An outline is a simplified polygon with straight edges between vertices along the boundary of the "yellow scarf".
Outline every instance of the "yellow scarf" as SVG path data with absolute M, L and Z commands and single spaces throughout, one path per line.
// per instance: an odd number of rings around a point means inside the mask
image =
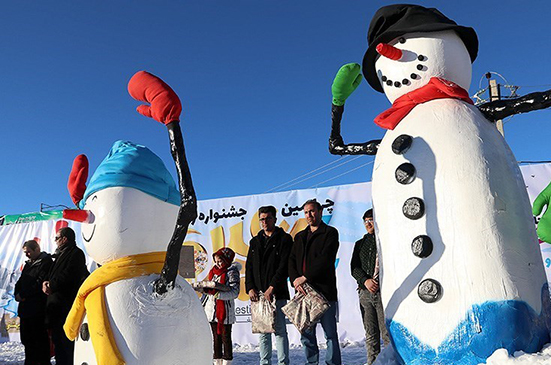
M 125 362 L 117 347 L 109 321 L 105 299 L 105 286 L 117 281 L 161 272 L 167 252 L 152 252 L 124 257 L 108 263 L 94 271 L 84 282 L 81 286 L 63 327 L 66 335 L 71 340 L 76 339 L 85 314 L 87 314 L 90 334 L 98 365 L 124 365 Z

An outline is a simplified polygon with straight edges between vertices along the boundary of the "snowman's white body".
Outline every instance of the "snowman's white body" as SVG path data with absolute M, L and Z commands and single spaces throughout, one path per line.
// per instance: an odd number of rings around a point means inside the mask
M 210 365 L 212 361 L 212 339 L 205 313 L 193 289 L 183 278 L 177 277 L 175 288 L 160 297 L 153 293 L 152 283 L 159 275 L 154 274 L 114 282 L 106 286 L 105 291 L 109 321 L 118 348 L 127 365 L 166 364 L 173 365 Z M 115 187 L 102 190 L 88 197 L 84 208 L 94 214 L 94 222 L 83 225 L 82 232 L 87 252 L 100 265 L 125 256 L 150 252 L 165 251 L 174 228 L 178 207 L 160 200 L 133 188 Z M 84 340 L 80 334 L 75 343 L 75 364 L 85 363 L 92 365 L 97 363 L 91 340 Z M 87 323 L 86 317 L 82 323 Z
M 120 281 L 106 286 L 106 300 L 108 304 L 109 319 L 119 351 L 128 365 L 135 364 L 171 364 L 175 365 L 192 364 L 210 364 L 212 360 L 209 332 L 205 331 L 204 325 L 206 318 L 202 307 L 196 305 L 197 296 L 189 284 L 182 277 L 178 278 L 176 287 L 161 298 L 157 298 L 152 292 L 151 283 L 160 275 L 151 275 Z M 85 362 L 89 365 L 97 365 L 91 340 L 84 342 L 80 335 L 75 344 L 75 364 L 81 364 Z M 199 342 L 206 337 L 203 343 Z M 86 318 L 83 323 L 88 323 Z
M 417 105 L 395 128 L 386 133 L 378 149 L 373 172 L 373 201 L 382 272 L 381 294 L 387 323 L 397 351 L 407 364 L 451 363 L 456 364 L 470 364 L 488 356 L 497 348 L 509 346 L 526 328 L 536 336 L 545 336 L 543 323 L 523 323 L 545 318 L 546 303 L 542 303 L 542 291 L 546 289 L 546 279 L 524 182 L 514 156 L 494 125 L 473 106 L 457 99 L 438 99 Z M 409 35 L 403 45 L 396 42 L 395 46 L 406 50 L 404 54 L 414 60 L 420 53 L 427 57 L 427 73 L 407 88 L 398 89 L 385 86 L 385 92 L 391 101 L 403 94 L 424 85 L 433 76 L 445 78 L 467 89 L 470 81 L 470 63 L 466 49 L 454 32 L 447 32 Z M 412 66 L 380 57 L 375 66 L 382 74 L 399 79 L 409 74 Z M 441 284 L 440 299 L 433 303 L 424 302 L 418 294 L 418 286 L 424 279 L 432 279 Z M 427 235 L 433 242 L 433 251 L 427 258 L 420 258 L 414 255 L 411 248 L 412 242 L 418 235 Z M 420 198 L 424 204 L 424 213 L 420 219 L 410 219 L 403 214 L 402 208 L 407 199 Z M 395 170 L 403 163 L 411 163 L 415 168 L 414 180 L 407 184 L 397 182 Z M 412 137 L 411 147 L 403 154 L 393 152 L 392 144 L 400 134 Z M 518 316 L 507 313 L 507 303 L 519 307 Z M 495 333 L 501 325 L 517 333 Z M 505 309 L 500 319 L 499 308 Z

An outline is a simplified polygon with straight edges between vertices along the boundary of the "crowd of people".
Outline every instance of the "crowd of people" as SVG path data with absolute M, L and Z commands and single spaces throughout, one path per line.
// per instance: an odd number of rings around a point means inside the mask
M 89 274 L 86 264 L 85 254 L 76 244 L 75 232 L 69 227 L 63 227 L 56 232 L 55 241 L 57 247 L 53 255 L 41 251 L 39 244 L 34 240 L 26 241 L 23 245 L 23 250 L 28 260 L 24 265 L 21 276 L 15 287 L 15 298 L 19 303 L 18 312 L 20 319 L 20 329 L 21 341 L 25 348 L 25 365 L 50 365 L 51 353 L 55 352 L 56 365 L 72 365 L 74 356 L 74 342 L 69 340 L 64 333 L 63 325 L 78 291 L 79 287 Z M 50 337 L 55 350 L 51 352 L 50 343 Z
M 315 200 L 307 200 L 302 207 L 308 226 L 293 238 L 281 228 L 276 226 L 277 219 L 275 206 L 264 206 L 259 209 L 259 219 L 261 230 L 250 241 L 246 264 L 245 286 L 251 302 L 257 301 L 262 297 L 275 304 L 275 343 L 278 365 L 289 365 L 289 344 L 285 318 L 282 308 L 290 298 L 287 281 L 291 282 L 296 292 L 306 295 L 304 284 L 308 284 L 329 302 L 329 308 L 319 320 L 326 339 L 326 350 L 325 363 L 329 365 L 342 365 L 337 329 L 338 299 L 335 262 L 339 246 L 338 230 L 324 223 L 322 219 L 323 207 Z M 358 284 L 358 293 L 361 313 L 366 335 L 367 363 L 372 364 L 379 353 L 381 336 L 386 346 L 390 341 L 384 322 L 383 308 L 379 292 L 378 273 L 378 258 L 372 208 L 362 216 L 367 233 L 355 244 L 350 266 L 352 275 Z M 233 358 L 231 343 L 231 325 L 236 321 L 232 311 L 239 292 L 239 273 L 232 262 L 235 255 L 228 247 L 213 253 L 214 265 L 207 278 L 229 286 L 231 291 L 210 290 L 204 295 L 205 310 L 212 327 L 214 342 L 214 365 L 230 365 Z M 315 325 L 301 333 L 301 340 L 304 350 L 307 364 L 319 364 L 319 351 Z M 272 333 L 261 333 L 259 337 L 260 365 L 272 365 Z
M 259 219 L 261 230 L 250 241 L 246 264 L 245 287 L 251 301 L 256 302 L 262 297 L 275 304 L 275 346 L 279 365 L 289 365 L 289 344 L 285 317 L 281 308 L 291 299 L 287 283 L 289 279 L 296 292 L 306 295 L 304 287 L 307 284 L 325 297 L 330 307 L 319 320 L 327 342 L 325 363 L 329 365 L 342 365 L 337 331 L 338 299 L 335 262 L 339 245 L 339 235 L 337 229 L 324 223 L 322 219 L 323 207 L 315 199 L 304 202 L 303 209 L 308 226 L 293 237 L 276 225 L 277 219 L 275 206 L 264 206 L 259 209 Z M 53 256 L 41 251 L 39 244 L 33 240 L 24 242 L 23 250 L 28 259 L 15 288 L 15 294 L 19 307 L 21 341 L 25 347 L 25 365 L 50 365 L 51 352 L 55 352 L 56 365 L 73 364 L 74 343 L 67 338 L 63 330 L 63 325 L 80 286 L 88 275 L 83 251 L 76 246 L 75 233 L 70 227 L 63 227 L 57 232 L 55 238 L 57 248 Z M 372 364 L 380 351 L 381 338 L 388 345 L 389 339 L 384 322 L 383 307 L 379 293 L 378 272 L 378 258 L 373 219 L 373 213 L 371 209 L 362 216 L 367 233 L 355 244 L 350 266 L 351 274 L 357 282 L 360 308 L 366 335 L 367 363 Z M 240 291 L 240 264 L 234 261 L 235 253 L 227 246 L 213 253 L 214 264 L 206 279 L 221 284 L 225 289 L 205 289 L 201 300 L 212 329 L 213 341 L 213 357 L 215 365 L 230 365 L 233 359 L 231 331 L 235 320 L 235 303 Z M 316 335 L 316 325 L 300 334 L 307 364 L 318 364 L 320 359 Z M 272 360 L 272 333 L 259 334 L 260 365 L 270 365 Z M 51 350 L 50 339 L 55 349 Z

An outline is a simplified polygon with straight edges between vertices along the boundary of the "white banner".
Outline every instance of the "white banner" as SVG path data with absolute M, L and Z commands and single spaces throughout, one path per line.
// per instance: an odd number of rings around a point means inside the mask
M 307 199 L 316 198 L 324 207 L 323 219 L 326 223 L 337 228 L 340 236 L 340 246 L 336 262 L 340 312 L 338 328 L 341 342 L 352 342 L 363 341 L 364 333 L 356 290 L 357 285 L 350 273 L 350 261 L 355 241 L 366 233 L 361 218 L 366 209 L 371 208 L 371 183 L 360 183 L 333 187 L 200 201 L 198 206 L 199 216 L 188 233 L 185 244 L 195 246 L 196 281 L 204 279 L 212 263 L 212 253 L 224 246 L 232 248 L 236 253 L 236 258 L 243 266 L 241 273 L 242 279 L 241 292 L 236 303 L 236 313 L 237 323 L 232 332 L 233 342 L 241 345 L 257 343 L 258 336 L 251 333 L 250 318 L 250 304 L 244 288 L 245 261 L 250 239 L 259 231 L 258 208 L 264 205 L 274 205 L 277 210 L 277 224 L 283 228 L 293 236 L 306 227 L 306 222 L 300 208 Z M 15 315 L 17 306 L 13 298 L 13 287 L 19 276 L 25 258 L 21 250 L 21 246 L 25 240 L 39 238 L 43 250 L 53 253 L 55 246 L 53 241 L 56 225 L 65 224 L 60 221 L 43 221 L 31 223 L 0 226 L 0 316 L 4 310 Z M 551 180 L 551 164 L 540 164 L 521 167 L 530 197 L 532 201 Z M 541 249 L 548 278 L 551 282 L 551 245 L 542 242 Z M 290 342 L 295 345 L 300 344 L 300 335 L 290 323 L 288 329 Z M 70 224 L 77 232 L 77 237 L 80 237 L 78 224 Z M 324 342 L 322 330 L 318 330 L 319 341 Z
M 531 202 L 533 202 L 542 190 L 548 185 L 551 180 L 551 164 L 539 164 L 535 165 L 531 165 L 521 166 L 521 170 Z M 551 244 L 539 241 L 548 282 L 551 282 Z
M 80 231 L 80 223 L 70 222 L 59 220 L 47 220 L 21 224 L 16 224 L 4 226 L 0 226 L 0 317 L 6 312 L 13 316 L 17 315 L 17 303 L 14 298 L 13 291 L 16 283 L 20 276 L 26 258 L 22 251 L 22 246 L 24 242 L 33 239 L 39 243 L 42 251 L 53 253 L 56 247 L 54 240 L 55 234 L 61 227 L 69 226 L 74 229 L 77 237 L 77 245 L 84 249 L 82 242 Z M 90 269 L 92 266 L 92 261 L 87 255 L 87 264 Z
M 339 229 L 340 245 L 336 263 L 340 306 L 339 332 L 341 341 L 357 341 L 363 339 L 364 333 L 361 323 L 356 290 L 357 284 L 350 274 L 350 261 L 355 241 L 365 234 L 361 216 L 370 207 L 371 183 L 362 183 L 334 187 L 296 191 L 203 201 L 199 203 L 199 217 L 193 226 L 196 232 L 188 235 L 186 244 L 193 244 L 206 253 L 196 259 L 196 267 L 204 270 L 198 269 L 197 280 L 202 280 L 207 274 L 212 262 L 212 253 L 225 245 L 236 251 L 236 260 L 242 264 L 241 292 L 236 303 L 236 314 L 237 322 L 232 333 L 234 342 L 240 344 L 257 343 L 258 336 L 251 334 L 250 315 L 250 303 L 244 287 L 245 262 L 249 240 L 259 231 L 258 208 L 265 205 L 274 205 L 277 210 L 277 224 L 293 236 L 307 226 L 301 207 L 306 200 L 315 198 L 324 206 L 323 219 L 326 223 Z M 287 325 L 291 344 L 300 344 L 300 335 L 292 325 Z M 319 337 L 323 337 L 320 330 Z

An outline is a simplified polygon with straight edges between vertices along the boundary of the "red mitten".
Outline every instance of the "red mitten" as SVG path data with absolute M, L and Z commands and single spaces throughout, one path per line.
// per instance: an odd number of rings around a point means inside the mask
M 178 121 L 182 110 L 180 99 L 174 91 L 164 82 L 159 78 L 145 71 L 139 71 L 131 78 L 128 84 L 128 90 L 130 95 L 137 100 L 149 103 L 151 105 L 140 105 L 136 110 L 141 114 L 145 116 L 150 117 L 166 125 L 171 122 Z
M 76 206 L 81 201 L 84 195 L 86 188 L 86 183 L 88 176 L 88 171 L 89 163 L 87 157 L 83 154 L 76 157 L 73 163 L 72 170 L 70 174 L 67 186 L 71 197 Z

